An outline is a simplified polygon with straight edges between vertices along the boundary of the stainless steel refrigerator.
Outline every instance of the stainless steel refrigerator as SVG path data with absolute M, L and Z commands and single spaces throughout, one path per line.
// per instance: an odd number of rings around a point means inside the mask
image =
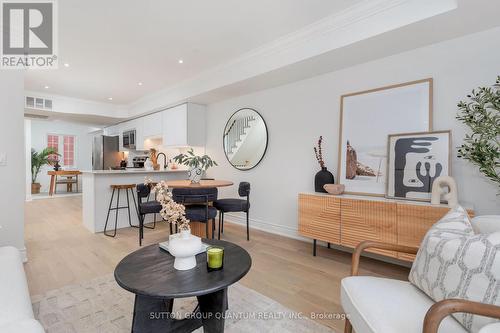
M 92 160 L 93 170 L 108 170 L 112 168 L 120 167 L 121 155 L 119 148 L 119 136 L 108 136 L 100 135 L 94 137 L 93 146 Z

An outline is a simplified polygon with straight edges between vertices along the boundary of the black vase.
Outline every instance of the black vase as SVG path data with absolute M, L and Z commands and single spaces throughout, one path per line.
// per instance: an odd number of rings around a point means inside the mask
M 326 184 L 333 184 L 334 182 L 334 177 L 332 173 L 328 171 L 326 167 L 322 167 L 320 171 L 316 173 L 314 182 L 315 186 L 315 191 L 318 192 L 323 193 L 327 193 L 327 191 L 322 187 Z

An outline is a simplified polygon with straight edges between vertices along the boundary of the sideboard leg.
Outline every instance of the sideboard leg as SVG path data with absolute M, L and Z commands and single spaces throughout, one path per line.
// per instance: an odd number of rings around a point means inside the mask
M 316 249 L 317 245 L 316 247 L 317 240 L 315 238 L 313 241 L 313 256 L 316 256 Z
M 331 247 L 331 245 L 329 241 L 327 244 L 327 248 L 330 249 Z

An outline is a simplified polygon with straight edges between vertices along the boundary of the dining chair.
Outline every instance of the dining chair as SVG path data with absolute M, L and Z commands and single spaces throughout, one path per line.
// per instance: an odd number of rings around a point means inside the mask
M 138 184 L 136 187 L 138 200 L 137 205 L 137 211 L 139 222 L 139 226 L 131 226 L 139 228 L 139 245 L 142 246 L 142 240 L 144 237 L 144 228 L 150 229 L 154 229 L 156 225 L 156 214 L 159 214 L 162 208 L 161 203 L 155 200 L 149 200 L 150 195 L 151 191 L 151 186 L 146 184 Z M 154 219 L 153 226 L 145 226 L 144 221 L 146 214 L 154 214 Z M 170 233 L 172 233 L 172 227 L 170 224 Z
M 219 216 L 219 220 L 218 239 L 220 239 L 220 234 L 223 233 L 224 215 L 227 212 L 246 212 L 246 218 L 247 240 L 249 242 L 249 215 L 250 203 L 249 199 L 250 193 L 250 182 L 240 182 L 238 190 L 239 197 L 246 197 L 246 199 L 229 198 L 225 199 L 221 199 L 214 201 L 213 205 L 220 212 Z
M 206 238 L 209 238 L 209 221 L 212 220 L 212 233 L 211 238 L 214 239 L 215 223 L 215 218 L 217 214 L 217 209 L 210 205 L 213 202 L 217 200 L 218 192 L 217 188 L 174 188 L 172 191 L 172 197 L 175 202 L 183 204 L 185 207 L 185 215 L 188 220 L 197 222 L 206 223 Z

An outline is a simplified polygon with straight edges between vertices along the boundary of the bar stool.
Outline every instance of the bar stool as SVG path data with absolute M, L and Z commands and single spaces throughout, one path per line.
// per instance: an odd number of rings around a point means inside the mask
M 134 202 L 134 206 L 137 211 L 137 206 L 133 190 L 134 190 L 137 184 L 123 184 L 121 185 L 112 185 L 110 186 L 112 190 L 112 194 L 109 206 L 104 229 L 104 235 L 111 237 L 115 237 L 117 232 L 118 210 L 123 209 L 127 209 L 128 211 L 129 225 L 132 227 L 137 227 L 132 225 L 131 220 L 130 208 L 129 197 L 129 189 L 132 196 Z M 111 210 L 115 210 L 115 219 L 114 232 L 113 234 L 107 233 L 107 227 L 110 214 Z M 126 206 L 119 206 L 120 200 L 120 191 L 124 189 L 127 197 L 127 201 Z M 113 201 L 114 196 L 116 191 L 117 191 L 116 207 L 112 207 Z

